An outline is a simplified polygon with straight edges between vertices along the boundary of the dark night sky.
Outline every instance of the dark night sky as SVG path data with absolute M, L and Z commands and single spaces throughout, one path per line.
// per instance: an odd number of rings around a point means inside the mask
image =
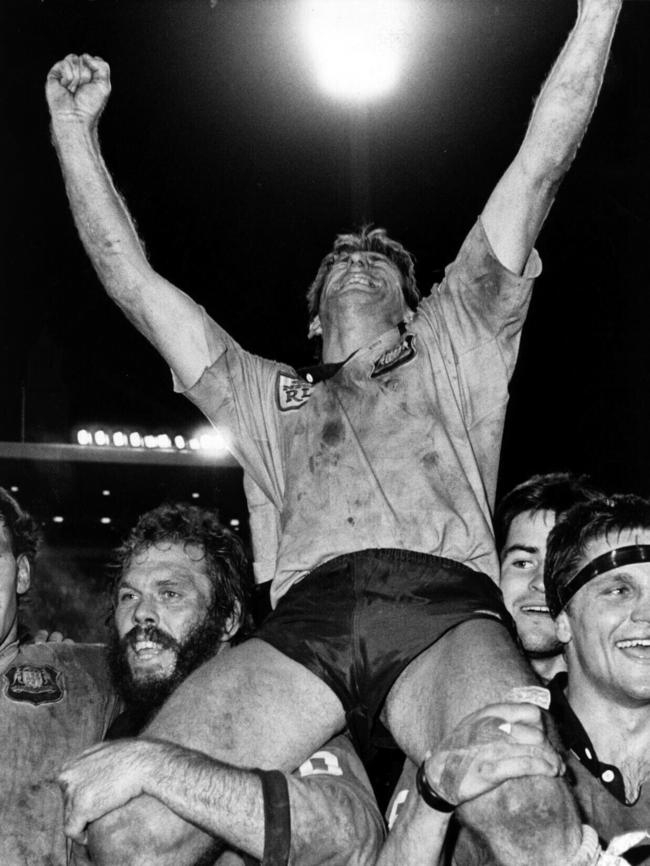
M 201 420 L 190 404 L 173 395 L 165 366 L 106 299 L 76 237 L 49 137 L 43 83 L 50 65 L 70 51 L 100 54 L 112 64 L 113 95 L 100 127 L 106 160 L 137 221 L 155 268 L 200 301 L 241 342 L 256 353 L 298 364 L 310 362 L 303 294 L 335 233 L 350 228 L 357 217 L 351 195 L 350 144 L 360 121 L 317 89 L 297 25 L 300 0 L 153 0 L 3 0 L 1 12 L 4 189 L 2 340 L 2 441 L 20 438 L 21 388 L 26 389 L 26 440 L 69 441 L 72 429 L 89 423 L 188 432 Z M 607 487 L 650 492 L 650 343 L 648 339 L 650 267 L 650 2 L 628 0 L 624 6 L 603 93 L 593 124 L 538 243 L 545 267 L 532 305 L 513 386 L 503 458 L 502 486 L 533 472 L 565 467 L 590 472 Z M 393 96 L 373 106 L 368 113 L 370 201 L 367 215 L 417 254 L 419 283 L 427 289 L 454 253 L 521 140 L 534 97 L 574 18 L 571 0 L 430 0 L 414 3 L 418 18 L 403 82 Z

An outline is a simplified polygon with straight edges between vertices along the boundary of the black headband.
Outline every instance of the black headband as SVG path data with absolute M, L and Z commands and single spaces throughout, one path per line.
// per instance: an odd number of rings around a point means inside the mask
M 611 550 L 595 558 L 581 569 L 565 585 L 556 587 L 556 595 L 557 605 L 551 613 L 554 617 L 563 609 L 576 592 L 595 577 L 619 567 L 635 563 L 650 562 L 650 545 L 630 545 Z

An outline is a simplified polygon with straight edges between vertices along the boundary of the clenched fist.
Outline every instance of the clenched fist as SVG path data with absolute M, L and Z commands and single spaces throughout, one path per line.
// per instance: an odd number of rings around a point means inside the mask
M 80 122 L 95 126 L 108 100 L 111 91 L 109 66 L 103 59 L 86 54 L 78 55 L 70 54 L 54 65 L 48 74 L 46 84 L 46 96 L 53 123 L 58 122 Z

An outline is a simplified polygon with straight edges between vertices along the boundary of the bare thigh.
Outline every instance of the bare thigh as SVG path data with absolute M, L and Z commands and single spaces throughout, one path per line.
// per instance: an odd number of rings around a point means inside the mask
M 411 662 L 395 683 L 389 693 L 383 713 L 383 719 L 400 747 L 417 763 L 423 759 L 425 752 L 442 739 L 462 718 L 485 705 L 499 701 L 515 686 L 539 684 L 532 670 L 515 645 L 505 628 L 497 622 L 487 619 L 474 619 L 455 627 Z
M 344 710 L 338 698 L 319 678 L 263 641 L 254 639 L 221 654 L 198 669 L 175 691 L 143 734 L 168 740 L 203 752 L 226 763 L 243 766 L 292 770 L 345 725 Z M 94 824 L 89 837 L 94 861 L 105 866 L 140 864 L 191 864 L 211 846 L 211 840 L 205 834 L 183 821 L 156 800 L 145 796 L 138 798 Z
M 341 702 L 326 684 L 306 668 L 261 640 L 253 639 L 218 656 L 198 669 L 173 693 L 147 729 L 147 736 L 160 737 L 204 752 L 228 763 L 266 768 L 274 767 L 292 770 L 322 744 L 345 726 L 345 714 Z

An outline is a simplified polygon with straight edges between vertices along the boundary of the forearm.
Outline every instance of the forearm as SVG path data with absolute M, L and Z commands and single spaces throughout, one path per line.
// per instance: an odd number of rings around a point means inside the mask
M 101 154 L 95 125 L 67 119 L 53 118 L 52 137 L 59 159 L 74 220 L 84 247 L 106 291 L 136 327 L 154 346 L 175 371 L 181 382 L 187 387 L 191 386 L 211 362 L 215 353 L 206 343 L 201 311 L 193 300 L 157 273 L 150 265 L 132 219 L 110 176 Z
M 242 850 L 254 857 L 261 859 L 264 847 L 264 805 L 261 781 L 255 773 L 221 763 L 199 752 L 174 746 L 166 743 L 161 756 L 150 762 L 143 781 L 145 793 L 157 799 L 178 816 L 198 827 L 211 836 L 219 838 L 231 846 Z
M 96 127 L 76 121 L 54 119 L 52 123 L 52 138 L 59 160 L 74 221 L 85 249 L 107 293 L 129 316 L 138 317 L 138 309 L 142 302 L 142 288 L 144 284 L 158 278 L 149 264 L 131 218 L 112 181 L 101 154 Z
M 594 109 L 602 83 L 616 24 L 623 0 L 582 0 L 576 22 L 538 97 L 520 153 L 523 171 L 539 182 L 557 184 L 570 166 L 585 132 Z
M 503 265 L 517 274 L 521 273 L 549 210 L 561 181 L 572 162 L 586 130 L 598 97 L 622 0 L 585 0 L 580 4 L 577 21 L 538 97 L 524 140 L 516 156 L 491 194 L 483 213 L 483 226 L 497 257 Z
M 451 816 L 432 809 L 412 790 L 408 798 L 391 830 L 376 862 L 376 866 L 394 866 L 401 863 L 411 866 L 435 866 L 441 862 L 445 839 Z

